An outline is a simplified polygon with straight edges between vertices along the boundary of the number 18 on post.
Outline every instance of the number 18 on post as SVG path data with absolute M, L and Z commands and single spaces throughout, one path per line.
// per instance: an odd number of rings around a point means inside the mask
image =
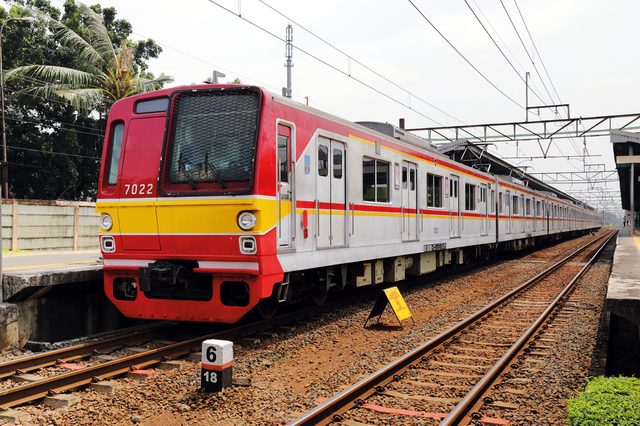
M 233 343 L 230 341 L 210 339 L 203 342 L 202 347 L 201 372 L 201 388 L 210 392 L 218 392 L 227 387 L 232 386 L 233 350 Z

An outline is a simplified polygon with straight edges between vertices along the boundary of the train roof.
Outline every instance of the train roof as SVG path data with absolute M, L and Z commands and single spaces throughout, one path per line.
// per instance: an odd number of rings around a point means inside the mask
M 538 179 L 516 166 L 488 152 L 486 148 L 488 144 L 477 144 L 465 139 L 461 139 L 450 143 L 444 144 L 438 146 L 438 151 L 455 161 L 477 169 L 497 176 L 504 180 L 520 184 L 554 197 L 568 201 L 576 205 L 592 210 L 594 209 L 587 204 L 554 187 L 543 181 Z
M 171 87 L 128 97 L 128 101 L 161 96 L 169 96 L 176 91 L 197 90 L 203 90 L 215 88 L 229 89 L 246 88 L 258 89 L 271 97 L 273 101 L 288 105 L 344 124 L 368 133 L 377 133 L 383 139 L 391 138 L 404 143 L 408 145 L 446 156 L 456 162 L 488 174 L 496 176 L 505 181 L 525 186 L 537 191 L 543 192 L 591 210 L 595 210 L 591 206 L 526 173 L 521 169 L 489 153 L 485 144 L 476 144 L 464 139 L 437 146 L 422 137 L 388 123 L 369 121 L 363 121 L 353 122 L 299 102 L 274 93 L 264 88 L 252 85 L 236 84 L 197 84 Z

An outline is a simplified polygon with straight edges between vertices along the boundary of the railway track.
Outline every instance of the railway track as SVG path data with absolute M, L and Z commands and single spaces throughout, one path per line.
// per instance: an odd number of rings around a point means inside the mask
M 375 288 L 370 291 L 360 293 L 317 307 L 308 307 L 278 316 L 270 320 L 253 322 L 199 335 L 167 344 L 163 343 L 147 350 L 139 350 L 134 353 L 127 353 L 127 348 L 155 341 L 162 342 L 169 333 L 166 325 L 135 332 L 122 334 L 105 339 L 60 349 L 0 363 L 0 409 L 6 409 L 37 400 L 45 396 L 60 393 L 95 382 L 123 375 L 134 369 L 144 369 L 168 360 L 180 358 L 200 349 L 202 340 L 214 338 L 232 340 L 251 335 L 308 318 L 312 318 L 340 307 L 376 297 L 381 289 Z M 78 363 L 78 369 L 43 377 L 39 380 L 11 387 L 1 386 L 9 379 L 22 374 L 60 366 L 73 367 L 74 363 Z M 482 266 L 483 262 L 455 270 L 456 275 L 467 273 Z M 441 271 L 430 276 L 431 280 L 449 276 L 452 271 Z M 106 355 L 107 361 L 82 363 L 98 355 Z M 416 277 L 405 282 L 400 286 L 409 286 L 421 281 L 425 277 Z M 178 332 L 185 325 L 171 323 L 168 327 Z M 114 351 L 119 351 L 122 355 L 112 360 Z
M 612 232 L 594 239 L 513 290 L 429 341 L 409 352 L 314 408 L 294 421 L 290 425 L 326 424 L 336 422 L 355 425 L 393 422 L 400 414 L 427 424 L 432 422 L 446 425 L 475 423 L 490 424 L 509 424 L 504 419 L 485 416 L 482 409 L 489 406 L 508 410 L 516 407 L 506 401 L 497 401 L 488 395 L 494 385 L 498 384 L 507 372 L 519 369 L 523 355 L 544 347 L 536 338 L 540 332 L 546 330 L 577 282 L 616 233 Z M 585 258 L 583 262 L 576 262 L 581 257 Z

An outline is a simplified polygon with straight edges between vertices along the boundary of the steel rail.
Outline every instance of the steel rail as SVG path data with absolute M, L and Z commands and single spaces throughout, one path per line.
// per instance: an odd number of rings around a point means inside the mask
M 124 374 L 132 369 L 143 368 L 159 363 L 164 360 L 177 358 L 200 348 L 201 342 L 206 339 L 217 338 L 231 339 L 270 329 L 308 317 L 314 317 L 321 313 L 332 311 L 335 307 L 359 302 L 378 294 L 381 289 L 377 288 L 372 290 L 335 301 L 321 306 L 311 307 L 284 314 L 269 320 L 259 321 L 211 333 L 158 348 L 123 357 L 59 375 L 0 391 L 0 410 L 36 400 L 48 395 L 55 394 L 97 381 Z M 69 360 L 78 358 L 87 353 L 88 345 L 92 345 L 91 350 L 117 345 L 118 336 L 103 341 L 78 345 L 65 349 L 56 350 L 6 363 L 5 374 L 11 368 L 15 372 L 17 364 L 24 361 L 23 369 L 33 370 L 40 367 L 29 368 L 28 363 L 35 360 L 42 366 L 51 365 L 59 359 Z M 437 278 L 446 276 L 452 271 L 444 271 L 430 275 Z M 405 281 L 402 287 L 415 283 L 420 277 Z M 476 267 L 464 267 L 460 273 L 468 272 Z M 142 332 L 132 338 L 139 338 L 143 336 Z M 77 351 L 73 356 L 69 349 Z M 580 251 L 588 246 L 584 246 Z
M 499 377 L 508 365 L 524 346 L 546 321 L 551 314 L 565 297 L 575 286 L 577 282 L 591 266 L 608 243 L 612 240 L 618 231 L 613 231 L 601 245 L 595 253 L 543 312 L 521 336 L 489 370 L 442 421 L 439 425 L 444 426 L 463 424 L 468 424 L 472 419 L 468 417 L 470 411 L 486 393 L 495 380 Z M 480 413 L 472 413 L 476 418 Z
M 0 363 L 0 380 L 12 376 L 17 373 L 22 373 L 36 370 L 45 367 L 53 365 L 61 361 L 70 361 L 87 357 L 103 349 L 111 348 L 147 337 L 151 337 L 161 329 L 166 329 L 167 324 L 160 324 L 147 329 L 134 331 L 117 335 L 105 339 L 87 342 L 72 346 L 44 352 L 7 361 Z M 175 327 L 175 325 L 170 324 L 170 327 Z
M 66 373 L 0 391 L 0 409 L 7 409 L 11 407 L 39 399 L 45 396 L 59 393 L 98 381 L 124 374 L 133 369 L 142 369 L 169 359 L 174 359 L 199 349 L 203 340 L 215 338 L 222 339 L 234 339 L 267 330 L 305 318 L 316 317 L 320 314 L 331 311 L 337 307 L 359 302 L 363 300 L 378 295 L 380 288 L 337 300 L 323 305 L 304 308 L 275 317 L 269 320 L 256 321 L 231 328 L 210 333 L 161 347 L 138 353 Z M 52 351 L 51 358 L 60 353 L 59 351 Z M 78 345 L 78 351 L 84 350 L 84 345 Z M 44 353 L 43 358 L 49 355 Z
M 380 386 L 398 378 L 400 374 L 425 355 L 444 343 L 515 296 L 558 269 L 599 240 L 610 236 L 610 234 L 598 237 L 584 245 L 511 291 L 482 308 L 470 316 L 416 348 L 400 357 L 341 392 L 317 406 L 288 424 L 288 426 L 294 426 L 326 424 L 334 420 L 340 420 L 339 414 L 364 403 L 364 399 L 376 392 L 376 387 Z

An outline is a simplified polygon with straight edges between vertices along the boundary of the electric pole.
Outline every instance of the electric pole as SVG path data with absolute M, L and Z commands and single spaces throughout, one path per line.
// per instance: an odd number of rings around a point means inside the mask
M 287 84 L 286 88 L 283 88 L 283 95 L 288 98 L 292 98 L 292 82 L 291 73 L 293 65 L 292 59 L 293 47 L 292 43 L 293 41 L 293 28 L 290 23 L 286 28 L 286 46 L 285 53 L 286 61 L 285 66 L 287 70 Z

